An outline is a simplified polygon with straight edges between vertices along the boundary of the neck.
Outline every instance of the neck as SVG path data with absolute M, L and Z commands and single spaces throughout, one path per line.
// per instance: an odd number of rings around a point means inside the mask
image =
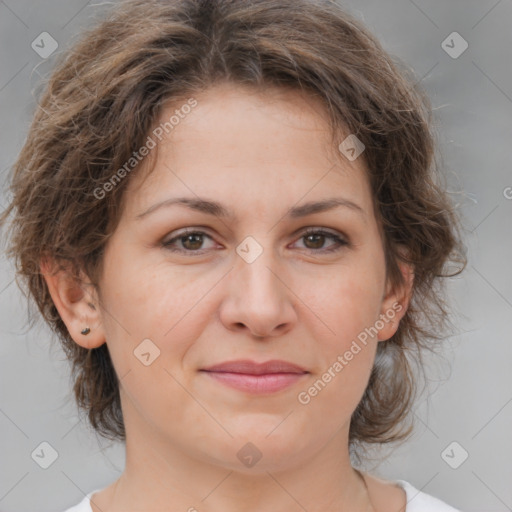
M 132 510 L 184 510 L 188 512 L 240 512 L 241 504 L 244 512 L 267 510 L 275 512 L 288 512 L 292 510 L 314 512 L 374 512 L 364 476 L 351 466 L 344 435 L 337 435 L 313 457 L 291 467 L 287 467 L 277 462 L 271 467 L 255 471 L 249 470 L 244 472 L 204 459 L 197 459 L 154 434 L 146 436 L 137 435 L 133 437 L 127 433 L 125 470 L 113 488 L 108 509 L 112 512 Z M 132 438 L 138 441 L 145 439 L 151 442 L 131 442 Z

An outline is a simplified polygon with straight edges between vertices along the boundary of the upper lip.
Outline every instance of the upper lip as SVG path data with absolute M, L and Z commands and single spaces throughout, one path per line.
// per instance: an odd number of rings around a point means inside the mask
M 272 360 L 260 363 L 249 360 L 237 360 L 233 361 L 229 361 L 218 364 L 202 369 L 203 371 L 224 372 L 258 375 L 278 373 L 294 373 L 298 374 L 303 373 L 308 373 L 305 369 L 295 364 L 282 360 Z

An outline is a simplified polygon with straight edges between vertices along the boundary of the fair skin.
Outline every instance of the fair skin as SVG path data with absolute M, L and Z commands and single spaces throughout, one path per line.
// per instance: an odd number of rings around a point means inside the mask
M 359 511 L 398 512 L 405 510 L 405 492 L 392 483 L 364 474 L 370 494 L 349 461 L 348 440 L 350 418 L 366 388 L 378 343 L 393 336 L 409 302 L 413 273 L 402 267 L 408 286 L 394 291 L 387 282 L 383 247 L 362 157 L 351 162 L 330 147 L 326 117 L 319 102 L 295 92 L 255 91 L 224 83 L 197 96 L 198 106 L 158 144 L 151 174 L 143 174 L 144 167 L 131 177 L 119 226 L 107 245 L 99 295 L 91 287 L 73 285 L 65 273 L 45 276 L 53 299 L 75 342 L 88 349 L 107 343 L 120 384 L 122 407 L 127 434 L 125 470 L 115 483 L 93 496 L 91 507 L 96 512 L 192 510 L 214 512 L 256 511 L 293 512 Z M 259 394 L 228 387 L 200 369 L 237 358 L 262 362 L 277 358 L 299 365 L 307 371 L 285 389 Z M 298 394 L 309 389 L 366 329 L 396 304 L 402 308 L 389 320 L 308 404 L 299 403 Z M 236 214 L 236 220 L 196 211 L 181 205 L 164 206 L 141 218 L 136 217 L 158 202 L 181 196 L 215 200 Z M 284 216 L 289 208 L 334 197 L 348 199 L 361 208 L 339 207 L 294 218 Z M 159 357 L 146 367 L 132 352 L 147 337 L 160 349 Z M 263 252 L 250 264 L 235 251 L 248 235 L 253 237 Z M 243 464 L 236 453 L 250 441 L 263 456 L 252 468 Z M 329 236 L 304 236 L 307 226 L 330 232 L 350 243 L 342 246 Z M 204 233 L 187 238 L 182 234 L 183 227 Z M 169 119 L 176 105 L 162 112 L 162 120 Z M 177 253 L 162 244 L 172 240 Z M 79 334 L 85 326 L 91 326 L 90 335 Z

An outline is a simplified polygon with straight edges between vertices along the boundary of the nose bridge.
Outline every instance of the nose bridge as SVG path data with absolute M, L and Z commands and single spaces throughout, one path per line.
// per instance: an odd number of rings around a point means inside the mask
M 283 297 L 282 283 L 276 276 L 279 272 L 280 265 L 276 260 L 276 256 L 273 248 L 271 244 L 271 237 L 266 237 L 264 241 L 260 236 L 258 241 L 254 236 L 247 236 L 238 246 L 236 250 L 239 257 L 234 269 L 242 285 L 242 290 L 247 296 L 245 301 L 254 301 L 262 306 L 268 304 L 275 308 L 277 302 Z
M 291 298 L 291 293 L 285 285 L 286 280 L 283 274 L 282 266 L 279 261 L 270 240 L 270 236 L 257 240 L 252 236 L 247 236 L 236 248 L 237 256 L 231 275 L 230 296 L 223 311 L 223 319 L 227 324 L 236 325 L 238 329 L 242 324 L 254 334 L 262 336 L 269 336 L 277 328 L 293 322 L 295 314 Z

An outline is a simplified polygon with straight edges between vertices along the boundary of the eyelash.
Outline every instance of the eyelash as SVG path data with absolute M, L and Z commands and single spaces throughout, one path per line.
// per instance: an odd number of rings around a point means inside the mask
M 334 233 L 321 229 L 313 228 L 309 228 L 302 233 L 299 239 L 301 239 L 311 235 L 318 235 L 325 236 L 336 242 L 335 247 L 328 249 L 304 249 L 307 251 L 314 253 L 320 253 L 325 254 L 340 251 L 343 247 L 351 245 L 348 241 Z M 189 235 L 202 235 L 211 238 L 208 234 L 199 230 L 187 229 L 176 236 L 162 243 L 162 246 L 169 251 L 179 253 L 191 255 L 200 255 L 209 249 L 199 250 L 193 250 L 179 249 L 171 247 L 173 243 Z

